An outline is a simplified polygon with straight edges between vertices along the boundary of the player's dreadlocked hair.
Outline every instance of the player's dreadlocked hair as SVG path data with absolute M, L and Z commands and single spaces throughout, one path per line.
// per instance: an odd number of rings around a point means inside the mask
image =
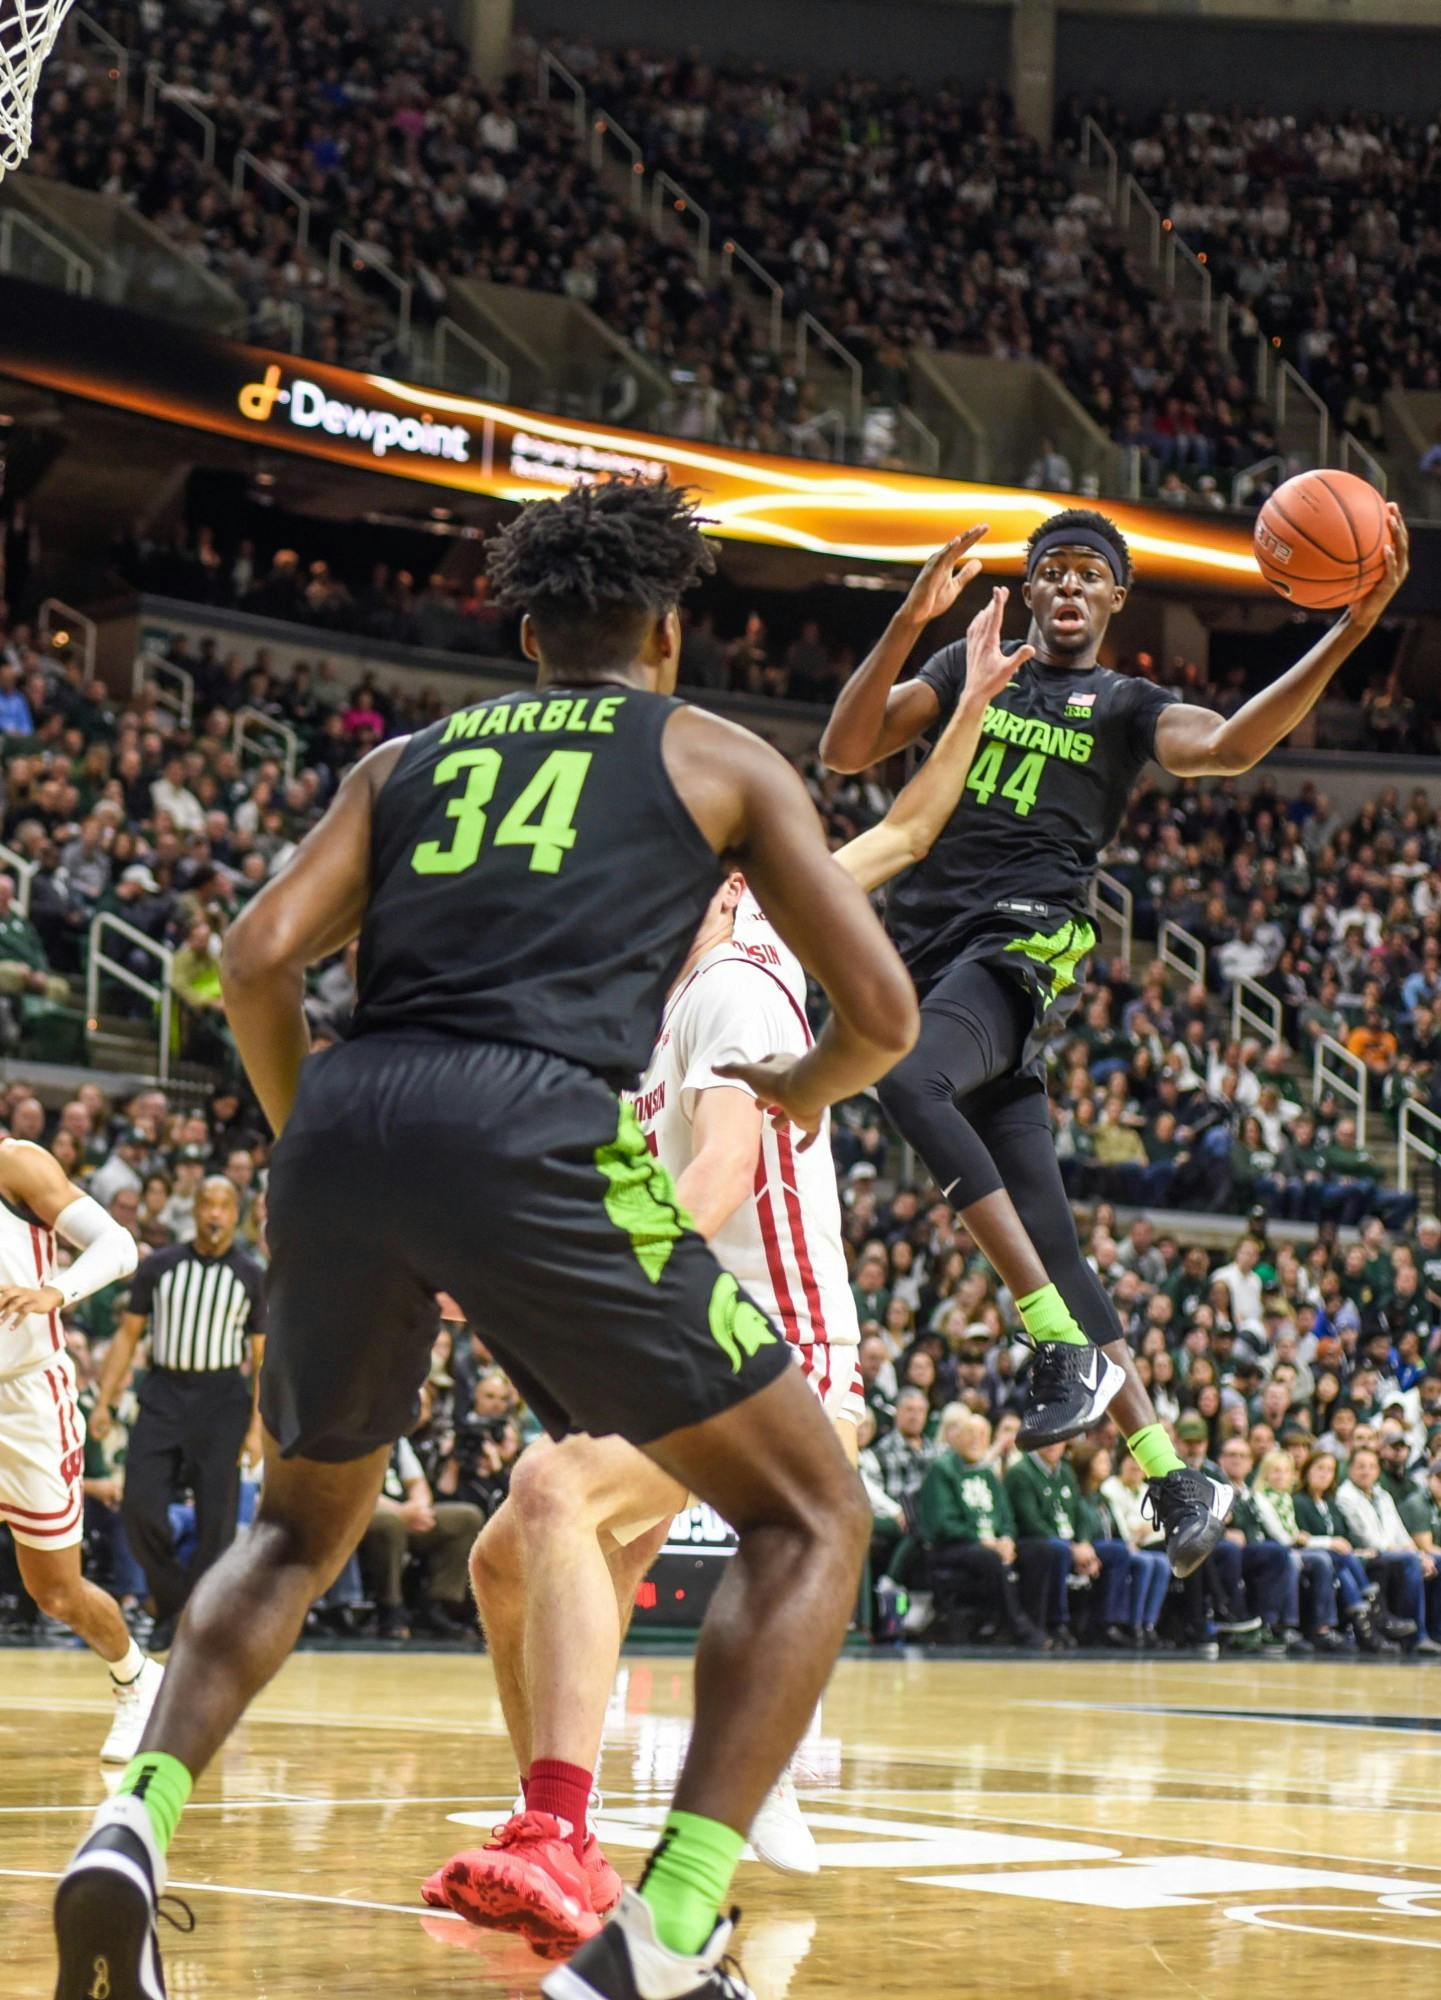
M 1028 576 L 1032 567 L 1035 549 L 1043 538 L 1049 539 L 1063 531 L 1081 531 L 1082 542 L 1089 535 L 1098 536 L 1107 543 L 1117 557 L 1119 568 L 1119 581 L 1128 588 L 1131 584 L 1133 571 L 1129 547 L 1120 530 L 1110 518 L 1097 510 L 1081 508 L 1061 510 L 1041 522 L 1028 539 L 1026 550 L 1026 567 Z
M 592 678 L 634 659 L 653 620 L 671 610 L 700 577 L 715 569 L 714 551 L 704 537 L 693 491 L 661 481 L 620 478 L 572 487 L 562 498 L 531 503 L 488 544 L 488 572 L 493 598 L 503 608 L 528 612 L 548 661 Z

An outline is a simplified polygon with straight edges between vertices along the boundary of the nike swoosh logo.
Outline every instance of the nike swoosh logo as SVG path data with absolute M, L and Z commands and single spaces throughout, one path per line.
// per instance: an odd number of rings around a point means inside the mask
M 1087 1389 L 1094 1393 L 1098 1385 L 1099 1377 L 1099 1360 L 1098 1351 L 1092 1346 L 1090 1353 L 1090 1357 L 1087 1369 L 1082 1371 L 1081 1378 Z

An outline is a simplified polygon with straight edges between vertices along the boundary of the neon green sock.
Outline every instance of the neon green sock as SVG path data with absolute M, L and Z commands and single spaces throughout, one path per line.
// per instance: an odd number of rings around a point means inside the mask
M 660 1841 L 648 1863 L 638 1892 L 653 1912 L 657 1937 L 666 1948 L 691 1957 L 700 1951 L 710 1937 L 744 1845 L 744 1836 L 719 1822 L 686 1812 L 671 1810 Z
M 1183 1464 L 1171 1440 L 1161 1424 L 1157 1422 L 1144 1427 L 1127 1439 L 1129 1449 L 1142 1468 L 1148 1479 L 1162 1478 L 1171 1472 L 1183 1468 Z
M 1015 1302 L 1027 1332 L 1038 1345 L 1047 1342 L 1087 1345 L 1086 1337 L 1072 1315 L 1055 1285 L 1048 1284 Z
M 163 1751 L 140 1752 L 127 1766 L 117 1788 L 117 1795 L 132 1795 L 140 1799 L 149 1815 L 161 1854 L 167 1851 L 184 1807 L 192 1792 L 194 1780 L 184 1764 Z

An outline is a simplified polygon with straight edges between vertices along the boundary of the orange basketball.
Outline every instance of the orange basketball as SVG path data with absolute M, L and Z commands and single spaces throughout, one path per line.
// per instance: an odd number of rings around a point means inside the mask
M 1341 609 L 1364 595 L 1384 577 L 1389 531 L 1385 502 L 1377 490 L 1358 476 L 1336 469 L 1306 471 L 1285 482 L 1263 505 L 1253 530 L 1256 561 L 1267 581 L 1287 600 L 1310 609 Z

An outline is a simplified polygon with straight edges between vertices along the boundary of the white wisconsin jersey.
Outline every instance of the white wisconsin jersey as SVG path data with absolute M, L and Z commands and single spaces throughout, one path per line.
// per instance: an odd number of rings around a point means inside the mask
M 632 1101 L 648 1144 L 676 1180 L 693 1158 L 695 1101 L 707 1087 L 744 1088 L 716 1073 L 721 1065 L 781 1053 L 802 1054 L 813 1042 L 804 1011 L 805 974 L 798 961 L 753 907 L 738 935 L 708 952 L 687 976 L 667 1007 L 651 1062 Z M 710 1242 L 718 1261 L 735 1276 L 801 1353 L 815 1346 L 854 1346 L 860 1337 L 842 1241 L 841 1211 L 829 1141 L 829 1120 L 811 1149 L 798 1151 L 794 1128 L 765 1117 L 754 1191 Z
M 0 1288 L 16 1287 L 37 1288 L 55 1283 L 56 1265 L 55 1233 L 0 1197 Z M 0 1380 L 52 1362 L 56 1354 L 64 1352 L 64 1342 L 58 1314 L 31 1314 L 14 1326 L 0 1328 Z

